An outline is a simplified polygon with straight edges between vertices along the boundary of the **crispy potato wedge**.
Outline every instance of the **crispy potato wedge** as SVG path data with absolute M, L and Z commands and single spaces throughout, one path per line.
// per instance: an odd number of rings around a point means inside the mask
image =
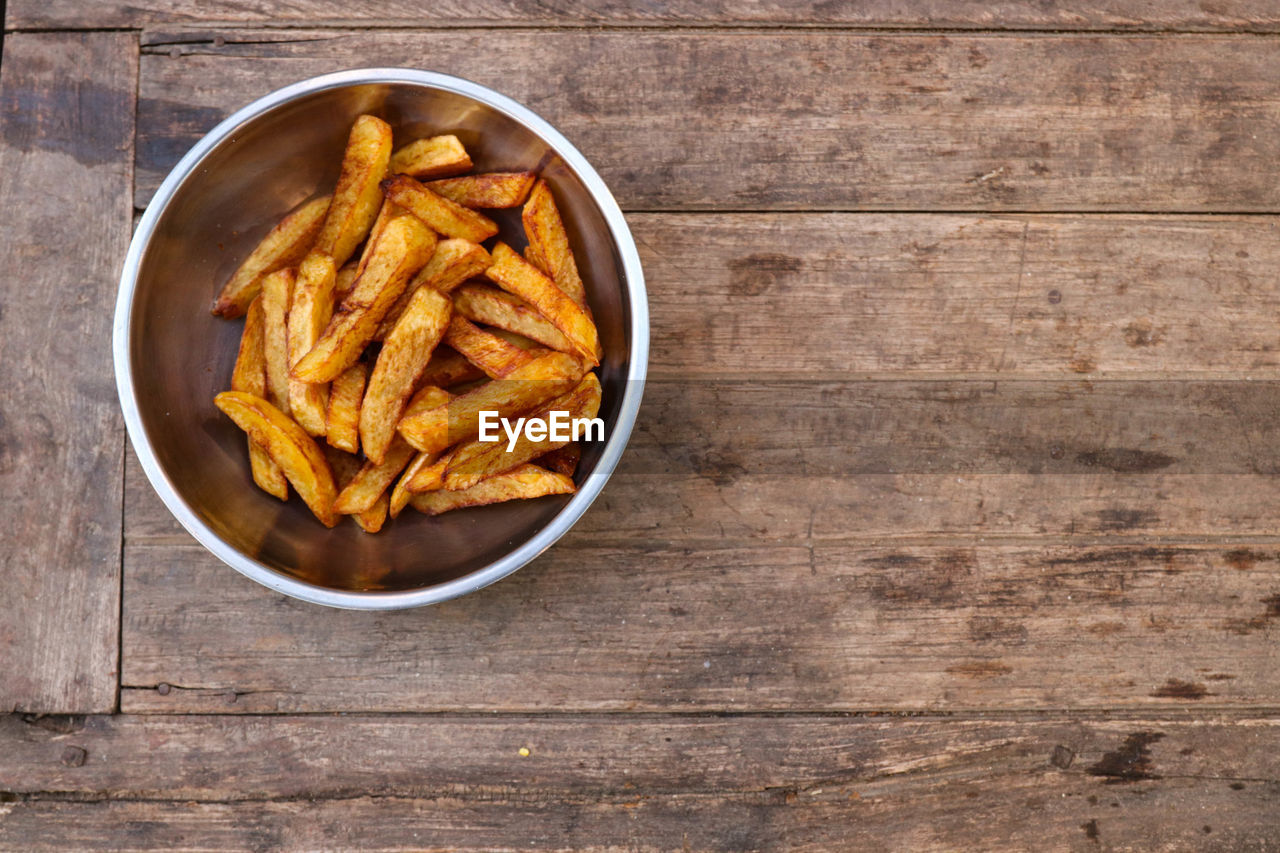
M 405 490 L 411 495 L 443 488 L 443 476 L 450 461 L 450 454 L 445 454 L 419 467 L 407 481 Z M 436 457 L 438 454 L 425 454 L 429 457 Z
M 511 470 L 539 456 L 563 446 L 571 440 L 553 441 L 549 437 L 541 440 L 531 440 L 522 432 L 513 449 L 508 451 L 506 442 L 470 442 L 458 446 L 449 456 L 444 478 L 444 488 L 453 491 L 466 489 L 485 479 Z M 548 402 L 528 419 L 548 423 L 551 412 L 564 411 L 572 418 L 595 418 L 599 410 L 602 391 L 598 378 L 589 372 L 572 390 Z
M 357 277 L 356 272 L 359 266 L 358 261 L 350 261 L 337 271 L 334 288 L 334 305 L 340 304 L 351 291 Z
M 413 495 L 410 501 L 413 507 L 419 511 L 432 516 L 457 509 L 486 505 L 513 500 L 539 497 L 557 494 L 574 494 L 576 488 L 571 478 L 563 474 L 547 470 L 532 464 L 524 464 L 511 471 L 488 478 L 465 490 L 453 491 L 436 490 Z
M 329 400 L 326 416 L 328 444 L 351 455 L 359 451 L 358 427 L 360 407 L 367 379 L 367 365 L 358 361 L 333 380 L 330 387 Z
M 299 264 L 287 321 L 287 343 L 290 368 L 297 363 L 314 345 L 331 319 L 333 308 L 333 297 L 336 274 L 333 259 L 327 255 L 312 252 Z M 289 376 L 288 383 L 289 410 L 292 417 L 312 436 L 325 436 L 326 430 L 329 387 L 326 383 L 307 383 Z
M 363 272 L 371 255 L 368 248 L 377 242 L 377 238 L 383 231 L 388 223 L 393 219 L 406 214 L 400 207 L 384 198 L 380 207 L 376 218 L 369 231 L 368 239 L 356 265 L 355 274 L 357 278 Z
M 366 237 L 383 201 L 379 183 L 386 177 L 392 149 L 392 131 L 387 123 L 371 115 L 361 115 L 355 120 L 349 135 L 339 178 L 322 227 L 315 241 L 314 250 L 330 255 L 339 268 L 351 257 L 356 247 Z
M 264 328 L 264 316 L 261 298 L 255 298 L 247 310 L 245 323 L 231 380 L 231 389 L 261 397 L 265 396 L 266 370 L 263 348 Z M 252 476 L 255 483 L 264 491 L 282 500 L 288 500 L 288 484 L 283 472 L 271 459 L 263 447 L 249 438 L 248 443 Z
M 445 405 L 454 397 L 451 393 L 439 387 L 428 384 L 422 386 L 410 399 L 403 412 L 402 418 L 413 416 Z
M 411 447 L 396 435 L 391 443 L 381 463 L 366 461 L 354 478 L 341 490 L 333 504 L 333 512 L 343 514 L 357 514 L 372 508 L 413 457 L 416 453 Z
M 507 417 L 530 410 L 574 387 L 590 367 L 579 358 L 564 353 L 550 352 L 514 370 L 506 380 L 494 381 L 433 407 L 422 406 L 407 409 L 398 426 L 399 433 L 413 446 L 421 452 L 438 452 L 458 443 L 477 438 L 481 411 L 497 412 L 499 417 Z
M 231 318 L 243 315 L 260 291 L 263 278 L 274 271 L 296 264 L 306 255 L 318 235 L 330 202 L 329 195 L 306 202 L 295 209 L 273 228 L 244 261 L 224 286 L 212 307 L 213 314 Z
M 473 164 L 466 150 L 456 136 L 450 134 L 419 139 L 396 150 L 391 159 L 390 169 L 392 173 L 404 174 L 419 178 L 428 178 L 461 174 L 471 170 Z
M 444 342 L 477 366 L 487 375 L 494 379 L 504 377 L 533 358 L 527 351 L 477 326 L 464 318 L 456 316 L 451 319 Z
M 338 521 L 333 505 L 337 492 L 331 469 L 320 447 L 299 426 L 266 400 L 243 392 L 229 391 L 218 394 L 213 402 L 255 441 L 264 447 L 317 518 L 328 527 L 334 527 Z
M 291 415 L 289 396 L 289 357 L 287 339 L 287 320 L 296 278 L 295 270 L 291 268 L 273 272 L 263 279 L 261 299 L 263 306 L 263 348 L 266 367 L 266 391 L 265 398 L 286 415 Z
M 591 318 L 550 279 L 541 273 L 505 244 L 499 242 L 492 252 L 494 263 L 486 270 L 485 275 L 503 289 L 520 297 L 532 305 L 553 325 L 563 333 L 577 351 L 598 364 L 601 352 L 597 330 Z
M 345 488 L 360 470 L 362 466 L 357 457 L 332 447 L 325 447 L 326 457 L 334 474 L 336 484 L 339 489 Z M 352 516 L 358 525 L 367 533 L 377 533 L 385 523 L 388 514 L 389 502 L 386 492 L 378 499 L 370 509 Z
M 331 381 L 357 360 L 375 332 L 380 321 L 406 287 L 410 278 L 424 265 L 435 247 L 435 234 L 413 216 L 400 216 L 390 221 L 375 242 L 369 264 L 356 281 L 351 292 L 336 310 L 332 319 L 313 349 L 292 368 L 292 375 L 303 381 L 314 382 Z
M 486 173 L 435 180 L 426 184 L 428 189 L 465 207 L 498 209 L 518 207 L 524 202 L 537 179 L 534 172 L 510 172 L 506 173 Z
M 531 305 L 522 298 L 493 286 L 479 283 L 467 283 L 456 289 L 453 294 L 456 313 L 469 320 L 518 334 L 556 350 L 564 352 L 571 351 L 574 347 L 561 331 L 550 323 Z
M 413 495 L 409 485 L 422 470 L 430 468 L 435 470 L 435 480 L 438 484 L 442 482 L 443 465 L 438 465 L 439 453 L 418 453 L 406 468 L 394 487 L 390 492 L 389 513 L 392 518 L 396 518 L 409 503 Z
M 543 455 L 535 460 L 538 464 L 550 470 L 572 478 L 576 472 L 581 456 L 581 446 L 576 442 L 572 442 L 567 445 Z
M 388 198 L 420 219 L 434 230 L 447 237 L 466 239 L 476 244 L 498 234 L 498 226 L 485 216 L 462 206 L 433 192 L 414 179 L 404 175 L 398 175 L 383 182 L 383 190 Z
M 555 281 L 556 285 L 583 310 L 590 314 L 590 310 L 586 303 L 585 292 L 561 217 L 546 179 L 539 179 L 531 192 L 522 212 L 522 219 L 527 238 L 535 256 L 541 262 L 533 264 Z
M 427 286 L 444 293 L 450 292 L 468 278 L 481 274 L 491 262 L 489 254 L 482 246 L 467 240 L 451 238 L 439 241 L 431 258 L 418 274 L 411 280 L 405 291 L 389 311 L 379 326 L 375 340 L 383 340 L 402 313 L 414 291 L 423 286 Z
M 385 341 L 369 379 L 360 413 L 360 442 L 366 457 L 376 463 L 382 462 L 404 409 L 420 376 L 449 324 L 453 305 L 448 297 L 430 288 L 423 288 L 416 292 L 404 313 Z

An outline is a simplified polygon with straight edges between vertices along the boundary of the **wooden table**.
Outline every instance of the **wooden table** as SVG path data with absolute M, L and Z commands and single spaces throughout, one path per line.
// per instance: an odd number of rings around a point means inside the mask
M 0 75 L 0 310 L 0 543 L 0 848 L 757 849 L 1280 849 L 1280 179 L 1280 5 L 1262 0 L 777 3 L 472 3 L 8 0 Z M 630 450 L 596 506 L 560 545 L 507 581 L 444 606 L 386 614 L 335 612 L 274 595 L 218 563 L 174 523 L 143 478 L 122 429 L 109 358 L 110 313 L 132 222 L 172 163 L 224 114 L 279 86 L 320 72 L 365 65 L 423 66 L 465 76 L 515 96 L 563 130 L 599 169 L 626 211 L 643 255 L 653 315 L 652 378 Z

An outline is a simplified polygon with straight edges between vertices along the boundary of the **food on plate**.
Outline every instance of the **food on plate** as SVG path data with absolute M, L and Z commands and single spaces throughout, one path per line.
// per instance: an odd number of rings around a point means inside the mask
M 377 532 L 410 505 L 431 517 L 455 509 L 573 492 L 582 441 L 603 439 L 600 383 L 594 371 L 603 354 L 580 274 L 551 187 L 533 171 L 470 173 L 473 161 L 456 135 L 442 134 L 410 142 L 392 152 L 392 128 L 382 119 L 363 114 L 351 126 L 333 193 L 305 203 L 283 217 L 234 272 L 214 301 L 214 314 L 245 318 L 229 391 L 216 395 L 215 405 L 246 433 L 253 483 L 283 501 L 292 488 L 322 523 L 333 528 L 347 514 L 366 532 Z M 477 209 L 522 208 L 517 233 L 507 233 Z

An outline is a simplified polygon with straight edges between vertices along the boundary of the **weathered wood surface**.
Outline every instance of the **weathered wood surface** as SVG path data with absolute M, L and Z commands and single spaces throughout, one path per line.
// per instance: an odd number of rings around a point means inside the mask
M 339 2 L 332 0 L 308 0 L 284 5 L 256 0 L 100 2 L 86 4 L 80 0 L 11 0 L 8 5 L 7 28 L 137 27 L 156 24 L 198 22 L 356 26 L 385 25 L 443 27 L 455 26 L 586 25 L 706 26 L 711 25 L 890 27 L 944 29 L 1187 30 L 1270 32 L 1280 28 L 1280 14 L 1267 0 L 1223 0 L 1217 3 L 1176 0 L 1154 4 L 1140 0 L 1078 0 L 1048 4 L 1031 0 L 1014 0 L 996 5 L 975 0 L 878 0 L 852 3 L 667 0 L 662 2 L 624 3 L 598 0 L 588 3 L 476 0 L 433 3 L 427 8 L 407 0 Z
M 1202 718 L 919 718 L 622 716 L 477 717 L 103 717 L 0 720 L 0 777 L 16 801 L 1 805 L 0 846 L 42 850 L 71 846 L 190 849 L 226 846 L 495 849 L 671 849 L 673 845 L 706 850 L 876 848 L 1091 849 L 1102 847 L 1270 849 L 1280 825 L 1273 803 L 1280 781 L 1276 718 L 1206 715 Z
M 1273 707 L 1280 687 L 1273 632 L 1280 609 L 1280 555 L 1273 547 L 858 544 L 820 541 L 793 545 L 596 545 L 577 533 L 515 576 L 468 597 L 421 611 L 383 614 L 332 612 L 290 601 L 228 571 L 196 546 L 128 547 L 125 585 L 123 707 L 130 712 L 659 710 L 770 711 Z
M 1271 106 L 1280 77 L 1275 37 L 1015 36 L 813 32 L 494 31 L 480 30 L 236 30 L 163 33 L 143 55 L 139 125 L 137 202 L 144 204 L 167 169 L 221 116 L 276 87 L 322 72 L 371 64 L 429 66 L 484 83 L 524 102 L 565 132 L 595 164 L 625 208 L 677 210 L 802 209 L 1209 211 L 1274 211 L 1280 208 L 1280 183 L 1267 179 L 1280 155 L 1280 118 Z
M 5 495 L 0 529 L 0 710 L 103 712 L 116 706 L 123 434 L 111 367 L 110 336 L 117 272 L 128 242 L 136 77 L 136 35 L 110 34 L 11 34 L 5 39 L 0 88 L 0 207 L 5 211 L 0 244 L 0 267 L 7 271 L 0 289 L 0 492 Z

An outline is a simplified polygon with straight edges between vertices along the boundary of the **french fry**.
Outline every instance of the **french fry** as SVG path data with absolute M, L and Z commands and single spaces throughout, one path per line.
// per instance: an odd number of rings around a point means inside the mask
M 419 467 L 412 476 L 407 479 L 404 490 L 411 495 L 429 491 L 442 489 L 444 483 L 443 478 L 452 454 L 445 454 Z M 437 454 L 424 454 L 429 457 L 437 457 Z
M 585 297 L 585 292 L 561 217 L 546 179 L 539 179 L 531 192 L 522 212 L 522 219 L 529 244 L 540 263 L 534 264 L 553 279 L 558 287 L 581 308 L 589 313 Z
M 451 393 L 439 387 L 428 384 L 422 386 L 410 399 L 403 412 L 402 418 L 411 417 L 447 404 L 454 397 Z
M 333 512 L 341 514 L 357 514 L 373 507 L 391 484 L 415 455 L 414 449 L 396 435 L 387 451 L 381 464 L 367 460 L 354 478 L 343 488 L 332 505 Z
M 333 309 L 333 294 L 336 275 L 333 259 L 327 255 L 312 252 L 299 264 L 287 321 L 287 345 L 290 368 L 298 362 L 314 345 L 331 318 Z M 288 383 L 289 413 L 311 436 L 324 436 L 326 432 L 326 412 L 330 388 L 325 383 L 307 383 L 289 376 Z
M 304 203 L 289 214 L 271 230 L 243 262 L 224 286 L 213 304 L 212 313 L 228 318 L 242 316 L 260 291 L 263 278 L 274 271 L 296 264 L 306 255 L 320 230 L 330 203 L 330 196 L 325 196 Z
M 359 449 L 358 428 L 360 407 L 367 379 L 367 365 L 357 361 L 331 382 L 327 414 L 327 441 L 329 445 L 351 454 L 357 453 Z
M 576 472 L 581 456 L 581 447 L 576 441 L 536 458 L 536 463 L 550 470 L 572 478 Z
M 576 490 L 571 478 L 563 474 L 550 471 L 533 464 L 524 464 L 508 472 L 490 477 L 465 490 L 453 491 L 436 490 L 413 495 L 410 501 L 413 507 L 419 511 L 432 516 L 457 509 L 486 505 L 518 499 L 524 499 L 559 494 L 573 494 Z
M 383 182 L 383 190 L 389 199 L 423 221 L 434 230 L 447 237 L 460 238 L 479 243 L 498 233 L 498 226 L 485 216 L 462 206 L 433 192 L 414 179 L 404 175 L 398 175 Z
M 227 391 L 215 396 L 215 405 L 229 417 L 256 442 L 263 446 L 316 517 L 329 528 L 335 526 L 338 519 L 332 507 L 337 493 L 332 473 L 321 449 L 298 425 L 264 399 L 243 392 Z
M 470 321 L 506 330 L 521 335 L 558 351 L 571 351 L 573 346 L 563 333 L 549 322 L 531 305 L 522 298 L 493 286 L 477 283 L 466 283 L 453 292 L 455 311 Z
M 423 452 L 438 452 L 460 442 L 477 437 L 481 411 L 497 412 L 498 417 L 506 417 L 532 409 L 574 387 L 589 368 L 581 359 L 563 353 L 551 352 L 539 358 L 531 360 L 510 374 L 509 378 L 488 383 L 476 389 L 431 407 L 423 405 L 407 409 L 398 426 L 399 433 L 416 449 Z
M 447 294 L 468 278 L 481 274 L 491 262 L 489 254 L 482 246 L 467 240 L 452 238 L 439 241 L 431 258 L 411 281 L 406 289 L 381 322 L 374 340 L 383 340 L 403 312 L 413 294 L 419 287 L 426 286 Z
M 492 334 L 515 346 L 532 353 L 535 357 L 546 353 L 548 349 L 535 341 L 522 335 L 503 329 L 494 327 L 487 330 Z
M 326 457 L 334 474 L 336 484 L 339 489 L 343 488 L 352 480 L 362 467 L 360 462 L 355 456 L 332 447 L 326 447 Z M 352 515 L 356 522 L 366 533 L 376 533 L 383 527 L 388 514 L 389 500 L 385 492 L 368 510 Z
M 295 269 L 289 268 L 274 272 L 265 277 L 262 284 L 263 326 L 263 346 L 266 369 L 266 391 L 265 398 L 286 415 L 291 415 L 289 396 L 289 357 L 287 341 L 287 318 L 296 279 Z
M 546 263 L 540 254 L 536 246 L 531 244 L 526 246 L 523 255 L 527 261 L 545 275 L 549 275 Z
M 493 209 L 517 207 L 524 203 L 536 179 L 535 172 L 511 172 L 507 173 L 486 173 L 435 180 L 426 184 L 428 189 L 465 207 L 472 208 L 489 208 Z
M 416 140 L 396 150 L 391 159 L 390 171 L 419 178 L 427 178 L 460 174 L 472 170 L 473 164 L 467 152 L 456 136 L 450 134 Z
M 518 367 L 529 362 L 533 358 L 527 351 L 477 326 L 464 318 L 455 316 L 450 323 L 444 339 L 445 343 L 477 366 L 487 375 L 495 379 L 505 377 Z
M 577 351 L 591 359 L 593 364 L 598 364 L 601 351 L 597 330 L 591 318 L 550 279 L 541 273 L 505 244 L 499 242 L 492 251 L 494 262 L 484 274 L 503 289 L 520 297 L 532 305 L 553 325 L 563 333 Z
M 397 424 L 418 379 L 427 366 L 432 353 L 444 334 L 452 311 L 452 304 L 448 297 L 430 288 L 424 288 L 416 292 L 405 312 L 385 341 L 370 377 L 361 407 L 359 428 L 361 445 L 366 456 L 375 463 L 382 462 L 387 448 L 395 434 Z
M 484 373 L 459 353 L 442 344 L 433 353 L 432 358 L 423 374 L 419 379 L 420 384 L 447 388 L 484 378 Z
M 437 483 L 441 482 L 441 476 L 444 467 L 437 464 L 439 453 L 418 453 L 406 468 L 393 488 L 390 493 L 389 508 L 389 513 L 392 518 L 396 518 L 409 503 L 413 495 L 409 488 L 410 484 L 422 469 L 432 468 L 436 469 L 435 479 Z
M 302 381 L 315 382 L 331 381 L 357 360 L 375 332 L 380 321 L 405 288 L 409 280 L 426 262 L 435 246 L 435 234 L 414 217 L 402 216 L 392 220 L 376 240 L 368 266 L 356 281 L 351 292 L 334 313 L 333 318 L 316 344 L 292 369 L 292 375 Z
M 382 202 L 380 183 L 386 176 L 391 153 L 392 131 L 387 123 L 371 115 L 361 115 L 355 121 L 350 131 L 339 178 L 322 227 L 315 241 L 314 249 L 332 257 L 336 266 L 342 266 L 351 256 L 355 248 L 367 235 Z
M 530 439 L 523 431 L 516 441 L 513 449 L 508 452 L 506 442 L 470 442 L 459 446 L 449 456 L 444 478 L 444 488 L 453 491 L 466 489 L 489 477 L 509 471 L 536 457 L 563 446 L 571 440 L 557 441 L 551 439 L 549 430 L 544 430 L 547 438 L 538 440 Z M 602 392 L 598 377 L 589 372 L 571 391 L 547 403 L 528 419 L 541 421 L 549 428 L 550 412 L 565 411 L 571 418 L 594 418 L 598 413 Z
M 261 397 L 265 396 L 266 368 L 263 350 L 264 318 L 261 298 L 255 298 L 247 310 L 245 323 L 231 380 L 231 389 Z M 288 481 L 279 467 L 272 461 L 264 448 L 250 438 L 248 442 L 252 476 L 255 483 L 264 491 L 281 500 L 288 500 Z

